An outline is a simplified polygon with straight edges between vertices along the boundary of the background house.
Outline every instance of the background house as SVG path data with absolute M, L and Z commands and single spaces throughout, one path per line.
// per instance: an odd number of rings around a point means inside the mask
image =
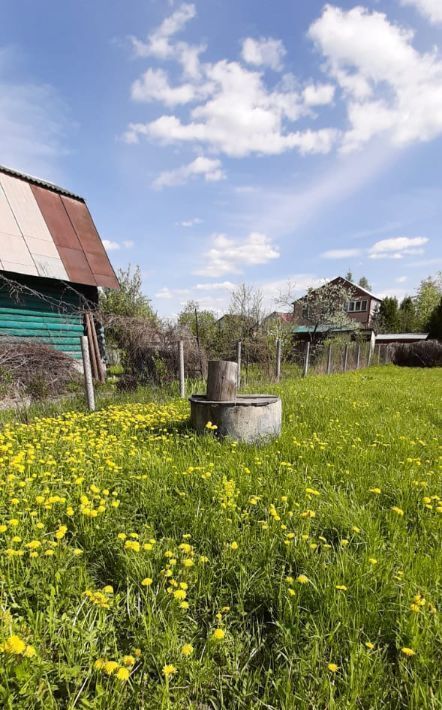
M 338 277 L 313 290 L 293 303 L 293 319 L 295 323 L 294 334 L 299 339 L 309 338 L 312 333 L 324 336 L 332 332 L 337 333 L 350 333 L 356 330 L 365 332 L 368 337 L 373 329 L 375 315 L 382 301 L 382 300 L 364 288 L 338 275 Z M 340 292 L 334 308 L 332 304 L 327 304 L 327 298 L 334 299 L 336 292 Z M 323 308 L 317 308 L 317 304 L 321 301 L 325 304 Z M 347 290 L 348 300 L 344 297 Z M 321 313 L 325 314 L 321 320 Z
M 84 199 L 58 186 L 0 166 L 0 337 L 36 339 L 68 354 L 75 359 L 81 359 L 80 337 L 85 331 L 85 314 L 98 304 L 98 287 L 118 288 L 118 281 Z M 86 318 L 90 329 L 94 320 Z

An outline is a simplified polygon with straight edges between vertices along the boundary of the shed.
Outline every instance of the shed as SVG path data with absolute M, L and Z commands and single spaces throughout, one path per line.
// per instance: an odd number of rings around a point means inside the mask
M 80 335 L 93 328 L 93 320 L 87 314 L 98 305 L 98 287 L 118 288 L 118 281 L 84 199 L 73 193 L 49 182 L 0 166 L 0 337 L 36 339 L 68 354 L 75 359 L 81 359 Z

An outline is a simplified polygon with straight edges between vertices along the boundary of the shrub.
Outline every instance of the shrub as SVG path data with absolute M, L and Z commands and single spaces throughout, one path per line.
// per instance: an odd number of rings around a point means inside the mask
M 72 383 L 78 381 L 80 376 L 73 359 L 62 352 L 57 351 L 46 345 L 35 341 L 26 342 L 10 340 L 0 340 L 0 391 L 2 396 L 13 398 L 25 395 L 35 399 L 41 399 L 48 396 L 60 395 L 66 392 L 72 387 Z
M 442 343 L 435 340 L 427 340 L 414 343 L 393 345 L 391 346 L 391 360 L 395 365 L 411 367 L 438 367 L 442 366 Z

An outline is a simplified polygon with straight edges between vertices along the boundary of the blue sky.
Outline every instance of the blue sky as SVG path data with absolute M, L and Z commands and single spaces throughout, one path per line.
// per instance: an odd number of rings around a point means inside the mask
M 115 267 L 140 264 L 145 291 L 161 315 L 174 316 L 189 298 L 222 313 L 235 284 L 244 281 L 263 289 L 268 307 L 290 280 L 299 294 L 308 286 L 352 269 L 355 278 L 365 274 L 379 295 L 412 293 L 420 280 L 442 268 L 441 226 L 442 222 L 442 4 L 440 0 L 367 0 L 361 5 L 344 0 L 326 5 L 318 1 L 210 0 L 187 2 L 160 0 L 64 0 L 63 4 L 47 0 L 4 0 L 0 32 L 0 163 L 55 181 L 84 195 Z

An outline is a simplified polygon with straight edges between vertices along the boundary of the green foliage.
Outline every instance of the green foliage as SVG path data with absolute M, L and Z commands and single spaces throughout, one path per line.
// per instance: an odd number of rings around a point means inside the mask
M 442 272 L 440 272 L 434 277 L 429 277 L 423 280 L 418 288 L 415 300 L 417 321 L 418 329 L 424 330 L 433 311 L 437 306 L 442 295 Z
M 437 476 L 440 411 L 434 393 L 440 381 L 440 372 L 377 367 L 341 376 L 314 377 L 263 387 L 283 397 L 284 424 L 280 439 L 257 447 L 218 440 L 212 433 L 200 437 L 186 427 L 188 403 L 114 405 L 93 414 L 75 413 L 8 427 L 0 434 L 4 485 L 0 490 L 3 529 L 0 535 L 0 645 L 14 634 L 36 655 L 12 652 L 3 644 L 0 705 L 13 710 L 75 708 L 126 710 L 130 708 L 279 708 L 352 708 L 436 710 L 439 706 L 441 647 L 439 576 L 442 563 L 440 532 L 441 502 Z M 131 678 L 102 667 L 102 658 L 123 666 L 125 655 Z M 173 593 L 184 583 L 189 608 L 183 609 Z M 42 544 L 34 550 L 27 546 L 32 539 Z M 194 649 L 189 656 L 182 652 L 187 643 Z M 212 636 L 216 628 L 224 632 L 218 640 Z
M 372 289 L 371 285 L 368 280 L 365 276 L 363 276 L 359 279 L 358 284 L 358 285 L 366 290 L 371 291 Z
M 429 338 L 434 339 L 442 340 L 442 296 L 437 304 L 431 313 L 429 318 L 426 324 L 426 330 L 428 330 Z
M 120 286 L 119 290 L 109 289 L 104 289 L 100 294 L 99 306 L 104 313 L 119 316 L 123 316 L 145 318 L 154 320 L 156 316 L 150 304 L 150 299 L 142 292 L 142 280 L 140 267 L 136 265 L 133 271 L 130 264 L 126 269 L 118 269 L 117 276 Z
M 385 297 L 381 303 L 376 317 L 377 323 L 377 330 L 382 333 L 393 333 L 398 332 L 400 323 L 399 319 L 398 302 L 396 297 Z
M 209 310 L 201 310 L 197 301 L 188 301 L 178 316 L 178 322 L 179 326 L 184 326 L 199 340 L 200 346 L 209 352 L 212 348 L 217 329 L 216 324 L 217 318 L 213 312 Z
M 415 304 L 412 298 L 407 296 L 402 301 L 399 307 L 398 314 L 399 332 L 409 333 L 411 332 L 415 332 L 417 327 L 417 321 Z

